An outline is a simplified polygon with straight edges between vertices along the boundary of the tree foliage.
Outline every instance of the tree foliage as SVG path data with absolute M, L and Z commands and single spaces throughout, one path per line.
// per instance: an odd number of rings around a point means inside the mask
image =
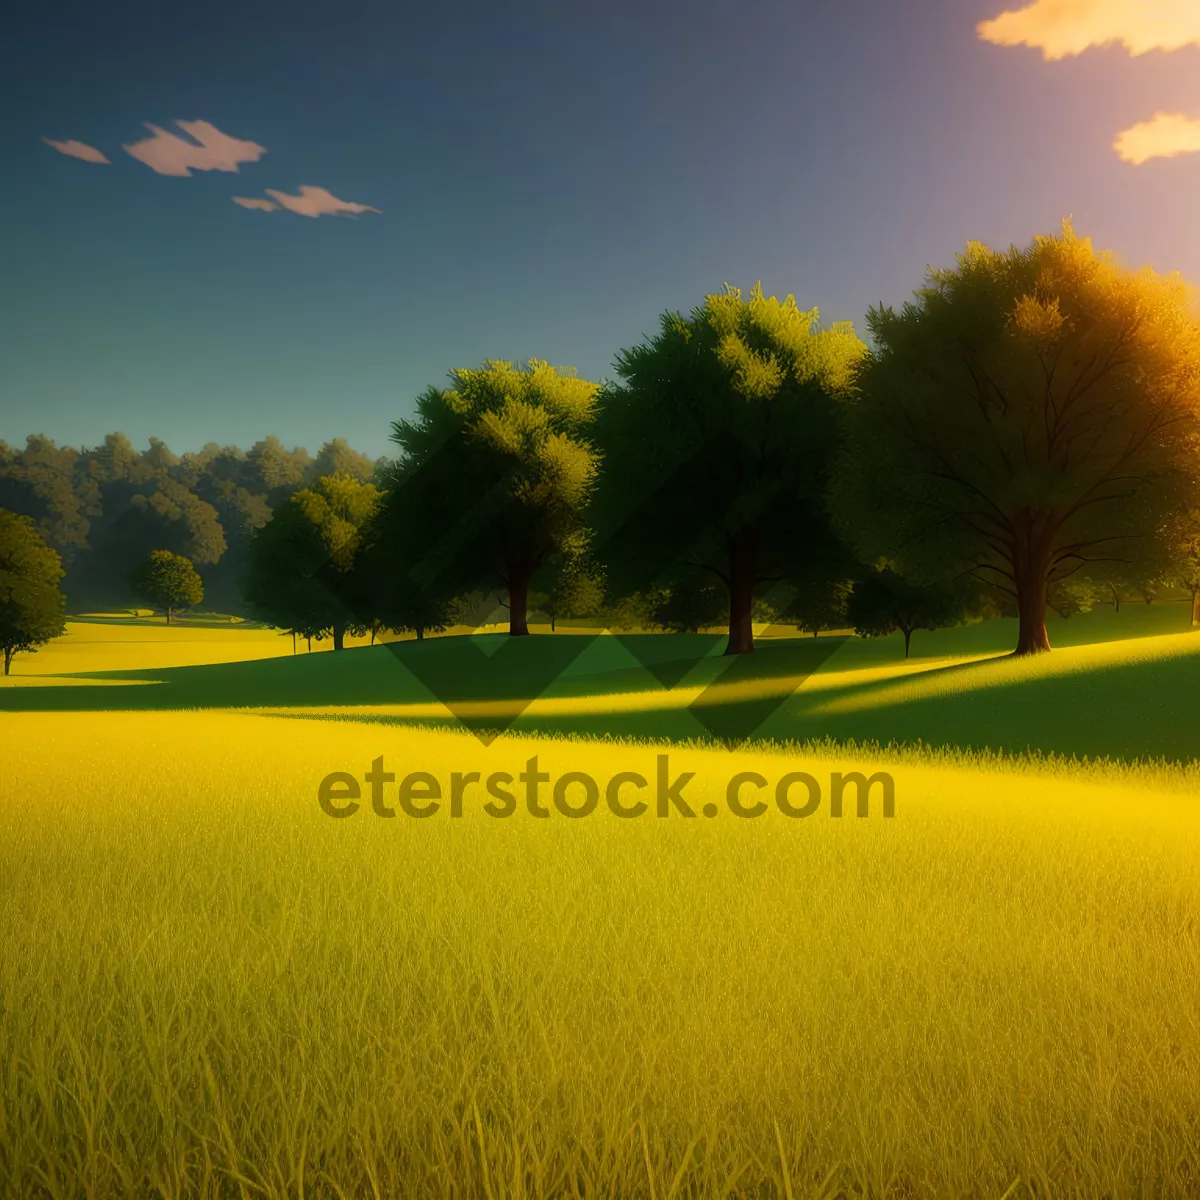
M 154 549 L 165 548 L 190 558 L 201 572 L 210 602 L 231 613 L 242 610 L 240 585 L 253 535 L 289 496 L 332 470 L 370 480 L 376 465 L 338 438 L 324 444 L 315 459 L 302 449 L 286 449 L 277 438 L 267 437 L 246 451 L 212 442 L 196 452 L 176 456 L 165 443 L 153 437 L 141 452 L 123 435 L 114 433 L 94 448 L 60 447 L 44 436 L 30 436 L 22 450 L 0 443 L 0 505 L 31 518 L 49 545 L 61 555 L 66 572 L 63 586 L 76 608 L 123 606 L 133 599 L 129 579 Z
M 269 624 L 309 637 L 332 636 L 335 650 L 343 650 L 345 633 L 364 631 L 372 626 L 369 580 L 357 567 L 370 539 L 381 497 L 375 485 L 350 475 L 334 475 L 318 479 L 311 487 L 298 490 L 253 537 L 249 566 L 244 583 L 245 597 L 257 616 Z
M 586 552 L 589 533 L 585 517 L 600 463 L 589 437 L 596 407 L 597 385 L 576 377 L 571 371 L 532 359 L 525 368 L 490 360 L 477 370 L 453 370 L 451 389 L 430 388 L 418 398 L 415 418 L 393 424 L 393 438 L 401 450 L 399 459 L 383 474 L 388 491 L 380 532 L 397 565 L 419 592 L 443 596 L 500 585 L 508 594 L 510 634 L 526 635 L 530 590 L 539 576 L 559 570 Z
M 711 296 L 688 317 L 665 313 L 658 334 L 617 357 L 619 385 L 606 390 L 597 432 L 605 457 L 599 552 L 620 590 L 695 589 L 703 575 L 717 581 L 726 594 L 730 654 L 753 651 L 752 612 L 754 597 L 820 559 L 836 558 L 841 550 L 829 526 L 824 498 L 836 444 L 836 407 L 865 348 L 848 323 L 820 329 L 817 310 L 801 310 L 791 295 L 781 302 L 756 286 L 747 298 L 735 287 Z
M 198 605 L 203 599 L 203 586 L 201 578 L 190 559 L 166 549 L 152 551 L 147 561 L 136 571 L 133 583 L 136 593 L 154 608 L 164 610 L 167 625 L 173 613 Z
M 912 634 L 919 629 L 932 630 L 961 623 L 969 614 L 973 590 L 962 584 L 915 585 L 885 566 L 854 581 L 846 602 L 846 616 L 856 633 L 865 637 L 886 636 L 899 630 L 904 638 L 904 657 L 909 658 Z
M 47 545 L 31 519 L 0 508 L 0 649 L 3 653 L 3 674 L 9 676 L 13 657 L 16 653 L 30 652 L 63 633 L 65 628 L 65 601 L 59 586 L 63 573 L 60 556 Z
M 857 373 L 855 396 L 846 409 L 847 448 L 836 477 L 837 506 L 864 559 L 885 555 L 918 582 L 968 573 L 1011 596 L 1020 617 L 1017 654 L 1048 650 L 1044 618 L 1049 591 L 1076 573 L 1099 579 L 1110 569 L 1152 578 L 1160 571 L 1162 517 L 1200 483 L 1197 424 L 1200 407 L 1200 332 L 1180 278 L 1123 269 L 1064 224 L 1061 234 L 1001 253 L 972 243 L 953 269 L 930 269 L 925 286 L 898 312 L 879 306 L 868 317 L 875 348 Z

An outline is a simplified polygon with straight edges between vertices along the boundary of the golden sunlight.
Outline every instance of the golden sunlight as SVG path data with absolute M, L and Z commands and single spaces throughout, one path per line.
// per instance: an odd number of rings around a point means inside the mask
M 1041 50 L 1046 60 L 1055 60 L 1081 53 L 1087 49 L 1120 43 L 1134 56 L 1157 50 L 1171 51 L 1190 46 L 1200 46 L 1200 5 L 1194 0 L 1144 0 L 1135 4 L 1125 0 L 1034 0 L 1030 4 L 980 23 L 977 28 L 980 39 L 1002 46 L 1026 45 Z

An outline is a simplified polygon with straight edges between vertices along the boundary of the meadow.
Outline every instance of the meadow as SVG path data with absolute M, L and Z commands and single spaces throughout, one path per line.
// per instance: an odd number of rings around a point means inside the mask
M 1200 806 L 1196 686 L 1200 642 L 1176 606 L 1153 606 L 1054 623 L 1055 655 L 1026 664 L 996 657 L 1012 634 L 1001 622 L 916 637 L 908 663 L 893 640 L 767 638 L 751 667 L 721 662 L 718 637 L 459 637 L 306 656 L 272 631 L 81 620 L 0 688 L 0 1175 L 10 1196 L 651 1196 L 910 1197 L 1193 1196 L 1200 1193 Z M 489 818 L 472 794 L 461 816 L 329 819 L 316 804 L 319 782 L 332 771 L 363 775 L 379 756 L 394 773 L 517 772 L 535 755 L 546 773 L 654 774 L 661 753 L 715 819 L 681 817 Z M 734 818 L 725 802 L 732 773 L 887 771 L 895 779 L 896 815 Z

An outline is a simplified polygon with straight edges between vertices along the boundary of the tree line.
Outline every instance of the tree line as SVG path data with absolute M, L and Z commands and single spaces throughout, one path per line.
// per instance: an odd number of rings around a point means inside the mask
M 240 597 L 251 612 L 271 624 L 342 646 L 348 631 L 435 632 L 506 610 L 510 635 L 525 636 L 534 609 L 557 619 L 594 616 L 605 624 L 689 630 L 725 625 L 730 655 L 754 652 L 754 623 L 779 620 L 812 632 L 850 626 L 865 634 L 914 631 L 997 614 L 1017 617 L 1016 654 L 1048 651 L 1045 613 L 1086 610 L 1102 596 L 1171 587 L 1191 595 L 1193 624 L 1200 622 L 1200 329 L 1190 292 L 1178 276 L 1124 268 L 1065 224 L 1061 232 L 1000 253 L 972 242 L 949 269 L 931 269 L 909 303 L 870 310 L 865 344 L 849 323 L 821 325 L 818 310 L 733 287 L 709 296 L 688 314 L 664 313 L 655 332 L 615 357 L 616 380 L 600 384 L 535 359 L 522 366 L 496 361 L 450 371 L 450 387 L 431 386 L 418 397 L 414 415 L 393 424 L 394 459 L 294 466 L 241 526 Z M 234 492 L 195 487 L 185 458 L 158 471 L 168 492 L 141 520 L 175 520 L 177 554 L 204 524 L 169 487 L 180 486 L 219 514 L 237 506 Z M 50 506 L 40 520 L 70 524 L 72 515 Z
M 112 433 L 98 447 L 78 449 L 57 445 L 45 436 L 30 436 L 21 450 L 0 442 L 0 507 L 31 518 L 46 544 L 59 555 L 65 572 L 62 584 L 74 612 L 122 609 L 140 597 L 132 581 L 154 550 L 166 550 L 189 559 L 200 572 L 211 604 L 224 611 L 241 611 L 241 584 L 252 538 L 294 491 L 331 472 L 371 479 L 376 464 L 338 438 L 325 444 L 314 458 L 302 449 L 288 450 L 272 436 L 246 450 L 211 443 L 198 452 L 176 456 L 162 441 L 151 437 L 148 450 L 138 451 L 124 434 Z

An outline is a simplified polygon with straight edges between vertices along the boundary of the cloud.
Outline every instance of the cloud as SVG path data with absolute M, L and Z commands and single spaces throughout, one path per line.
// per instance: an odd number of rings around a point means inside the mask
M 187 141 L 152 124 L 145 123 L 155 136 L 123 147 L 126 152 L 160 174 L 174 176 L 190 176 L 192 170 L 215 170 L 237 173 L 241 163 L 256 162 L 267 152 L 265 148 L 255 143 L 230 137 L 204 121 L 175 121 L 195 141 Z
M 323 215 L 356 214 L 368 212 L 381 213 L 378 209 L 354 202 L 340 200 L 323 188 L 305 185 L 300 188 L 298 195 L 290 195 L 276 190 L 266 189 L 267 195 L 272 196 L 284 209 L 309 217 L 315 218 Z
M 1200 46 L 1200 4 L 1195 0 L 1034 0 L 1023 8 L 1007 11 L 992 20 L 982 22 L 976 27 L 980 39 L 1003 46 L 1025 45 L 1041 50 L 1046 60 L 1055 60 L 1082 53 L 1086 49 L 1120 43 L 1134 56 L 1157 50 L 1171 51 L 1190 46 Z
M 271 201 L 262 198 L 233 196 L 233 202 L 247 209 L 251 209 L 265 211 L 273 211 L 277 210 L 279 206 Z
M 42 141 L 61 153 L 87 162 L 101 164 L 107 164 L 111 161 L 99 150 L 89 145 L 74 139 L 59 141 L 43 137 Z
M 1182 113 L 1158 113 L 1151 119 L 1139 123 L 1117 135 L 1113 148 L 1124 161 L 1137 165 L 1158 157 L 1171 157 L 1200 152 L 1200 119 L 1190 118 Z

